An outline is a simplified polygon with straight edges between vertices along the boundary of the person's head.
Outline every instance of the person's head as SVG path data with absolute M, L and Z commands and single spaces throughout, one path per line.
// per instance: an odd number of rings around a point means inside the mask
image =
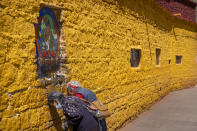
M 78 81 L 72 81 L 67 84 L 67 88 L 68 94 L 73 96 L 74 95 L 76 94 L 76 91 L 78 87 L 82 87 L 81 86 Z
M 48 100 L 49 104 L 57 108 L 58 109 L 62 108 L 61 107 L 61 103 L 62 99 L 64 96 L 63 94 L 56 91 L 52 92 L 48 95 Z

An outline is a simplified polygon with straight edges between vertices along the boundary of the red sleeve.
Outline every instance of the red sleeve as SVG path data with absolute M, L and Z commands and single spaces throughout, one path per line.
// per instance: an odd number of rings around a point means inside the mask
M 75 96 L 79 98 L 84 98 L 82 94 L 77 93 Z

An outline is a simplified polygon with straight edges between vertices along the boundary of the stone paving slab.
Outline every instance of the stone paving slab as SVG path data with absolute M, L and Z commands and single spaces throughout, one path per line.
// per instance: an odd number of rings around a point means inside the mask
M 197 85 L 193 88 L 185 89 L 170 93 L 170 94 L 150 108 L 150 110 L 146 111 L 135 120 L 127 125 L 121 129 L 119 130 L 122 131 L 197 131 Z

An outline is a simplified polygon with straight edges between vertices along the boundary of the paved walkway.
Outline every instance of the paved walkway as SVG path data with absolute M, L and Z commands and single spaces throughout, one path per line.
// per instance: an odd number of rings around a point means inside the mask
M 197 131 L 197 86 L 194 86 L 196 87 L 173 92 L 171 93 L 163 99 L 154 105 L 152 108 L 141 115 L 135 120 L 124 127 L 124 128 L 120 129 L 120 131 Z

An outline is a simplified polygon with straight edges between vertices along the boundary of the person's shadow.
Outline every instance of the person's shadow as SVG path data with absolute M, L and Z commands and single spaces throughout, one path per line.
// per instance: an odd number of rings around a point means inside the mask
M 54 107 L 50 105 L 47 106 L 49 106 L 49 110 L 53 121 L 53 124 L 57 131 L 64 131 L 62 127 L 62 122 L 60 117 L 55 107 Z

